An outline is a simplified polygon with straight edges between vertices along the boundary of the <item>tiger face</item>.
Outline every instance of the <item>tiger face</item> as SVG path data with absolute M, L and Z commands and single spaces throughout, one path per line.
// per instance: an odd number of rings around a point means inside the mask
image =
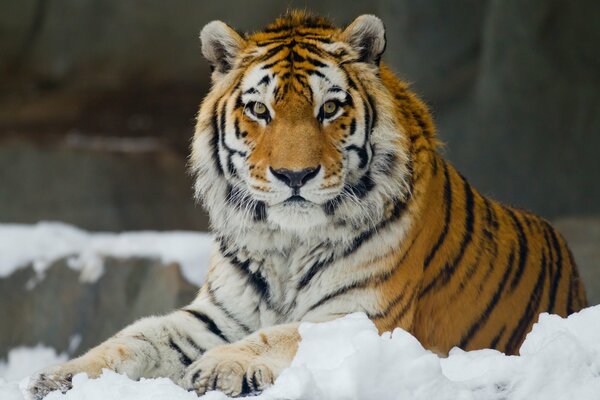
M 211 213 L 228 214 L 227 221 L 251 219 L 255 222 L 263 221 L 284 230 L 303 230 L 334 223 L 375 221 L 385 208 L 382 192 L 389 191 L 395 196 L 407 194 L 398 185 L 406 180 L 402 178 L 386 183 L 391 174 L 405 172 L 407 156 L 403 150 L 403 139 L 394 123 L 393 103 L 379 79 L 379 60 L 385 47 L 384 26 L 375 16 L 361 16 L 342 31 L 320 19 L 292 14 L 267 27 L 266 31 L 243 37 L 219 20 L 208 24 L 201 32 L 203 53 L 213 67 L 213 88 L 201 106 L 193 155 L 198 179 L 197 190 Z M 224 199 L 209 194 L 216 184 L 215 179 L 205 179 L 208 172 L 215 172 L 224 187 Z M 209 158 L 214 166 L 204 165 Z

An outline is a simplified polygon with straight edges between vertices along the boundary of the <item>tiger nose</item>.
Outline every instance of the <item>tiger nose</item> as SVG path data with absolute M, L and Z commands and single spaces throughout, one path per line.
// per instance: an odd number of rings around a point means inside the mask
M 288 186 L 293 189 L 297 189 L 301 187 L 317 175 L 320 169 L 320 165 L 315 168 L 308 168 L 300 170 L 278 169 L 273 169 L 271 166 L 270 169 L 271 173 L 279 180 L 283 182 Z

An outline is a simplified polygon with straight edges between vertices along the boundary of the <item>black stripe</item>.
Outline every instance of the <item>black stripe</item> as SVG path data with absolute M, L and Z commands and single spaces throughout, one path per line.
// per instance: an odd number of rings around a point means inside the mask
M 544 283 L 546 272 L 545 268 L 541 267 L 537 280 L 530 296 L 526 297 L 528 300 L 527 306 L 516 327 L 510 337 L 507 343 L 506 348 L 507 353 L 512 354 L 517 350 L 516 347 L 523 339 L 527 328 L 533 321 L 541 301 L 542 294 L 544 287 Z M 542 267 L 545 262 L 545 252 L 542 255 Z
M 205 348 L 197 344 L 190 336 L 186 336 L 185 338 L 187 343 L 196 350 L 199 354 L 202 354 L 207 351 L 206 350 Z
M 278 64 L 283 62 L 284 63 L 290 63 L 285 59 L 279 59 L 270 63 L 263 65 L 261 69 L 265 70 L 269 69 Z
M 400 259 L 393 268 L 387 270 L 380 274 L 366 277 L 365 279 L 357 281 L 342 287 L 328 294 L 312 305 L 308 308 L 307 313 L 326 303 L 332 299 L 348 292 L 352 290 L 361 289 L 371 285 L 377 286 L 383 283 L 393 276 L 400 266 L 402 266 L 406 258 L 410 252 L 419 234 L 417 233 Z M 375 263 L 380 259 L 387 257 L 389 253 L 386 253 L 370 261 L 371 265 Z
M 510 286 L 511 292 L 515 289 L 519 283 L 522 277 L 526 263 L 528 255 L 528 242 L 522 225 L 518 218 L 512 210 L 508 208 L 505 209 L 513 221 L 516 229 L 519 243 L 519 257 L 517 269 L 513 278 Z
M 492 258 L 496 258 L 497 246 L 495 243 L 496 239 L 490 229 L 493 227 L 492 220 L 492 211 L 490 203 L 485 197 L 482 197 L 486 211 L 485 223 L 483 220 L 480 227 L 482 235 L 478 235 L 477 247 L 477 253 L 474 260 L 469 267 L 466 274 L 464 276 L 459 285 L 459 289 L 456 294 L 460 293 L 470 281 L 476 271 L 480 269 L 480 264 L 483 257 L 484 253 L 488 253 L 489 246 L 491 245 L 493 249 L 492 252 Z M 490 259 L 489 266 L 493 265 Z M 489 273 L 490 268 L 488 268 Z
M 309 55 L 307 55 L 306 58 L 308 61 L 316 67 L 323 68 L 328 66 L 324 63 L 314 58 Z
M 560 244 L 556 234 L 553 228 L 546 223 L 544 223 L 544 227 L 545 231 L 550 235 L 552 249 L 556 255 L 556 259 L 553 266 L 554 274 L 549 295 L 549 299 L 548 312 L 553 314 L 555 305 L 558 288 L 561 277 L 562 269 L 564 268 L 563 263 L 563 257 Z
M 269 60 L 280 52 L 289 47 L 288 46 L 287 44 L 280 44 L 275 46 L 270 49 L 256 61 L 261 62 L 265 62 Z M 283 58 L 281 58 L 274 62 L 276 63 L 282 60 L 286 60 L 287 62 L 287 59 Z M 273 66 L 269 64 L 266 65 L 261 68 L 264 69 L 268 69 L 267 65 Z M 275 65 L 273 63 L 273 62 L 271 64 Z
M 504 291 L 506 285 L 511 272 L 515 257 L 515 251 L 513 247 L 509 254 L 505 270 L 498 286 L 495 292 L 477 321 L 471 325 L 467 332 L 463 335 L 459 345 L 460 348 L 464 349 L 476 333 L 480 330 L 490 317 Z
M 232 313 L 222 302 L 217 299 L 214 291 L 211 286 L 210 280 L 206 285 L 209 296 L 213 304 L 231 320 L 244 330 L 248 335 L 251 331 L 251 329 L 232 314 Z
M 410 198 L 403 200 L 396 198 L 394 201 L 394 207 L 390 216 L 386 219 L 382 221 L 375 227 L 362 232 L 361 234 L 357 235 L 351 245 L 347 248 L 342 256 L 344 258 L 351 255 L 364 243 L 369 240 L 372 236 L 400 218 L 406 208 Z M 324 260 L 314 263 L 308 271 L 302 278 L 299 283 L 298 290 L 305 288 L 313 277 L 320 271 L 330 265 L 334 260 L 333 256 L 331 256 Z M 335 204 L 330 201 L 331 207 L 335 208 Z M 324 207 L 327 213 L 327 204 Z
M 368 317 L 371 319 L 382 318 L 388 315 L 395 306 L 401 302 L 404 298 L 407 292 L 408 287 L 408 283 L 406 283 L 400 292 L 386 305 L 385 309 L 381 310 L 374 314 L 368 313 Z
M 169 337 L 169 347 L 173 350 L 179 354 L 179 358 L 182 364 L 186 365 L 184 366 L 189 366 L 192 362 L 191 358 L 185 354 L 181 348 L 175 343 L 171 337 Z
M 445 209 L 444 224 L 441 232 L 436 241 L 434 245 L 426 257 L 424 261 L 424 269 L 428 268 L 431 262 L 441 246 L 444 242 L 448 233 L 452 210 L 452 191 L 448 168 L 446 163 L 442 160 L 442 164 L 444 171 L 444 199 Z
M 575 311 L 578 311 L 582 308 L 587 306 L 587 302 L 585 297 L 585 293 L 582 298 L 580 295 L 581 288 L 580 287 L 581 283 L 579 275 L 573 255 L 571 251 L 567 247 L 567 255 L 569 260 L 570 272 L 569 290 L 567 304 L 567 315 L 571 314 Z M 576 294 L 578 299 L 577 304 L 577 309 L 575 309 L 573 305 L 574 298 L 574 290 L 578 290 Z
M 392 175 L 393 171 L 394 171 L 398 161 L 397 154 L 394 152 L 390 152 L 388 153 L 380 153 L 379 156 L 381 160 L 380 162 L 381 166 L 379 170 L 383 175 L 388 176 Z M 410 176 L 412 177 L 412 173 L 411 171 Z M 412 165 L 410 170 L 412 170 Z
M 447 284 L 450 280 L 463 258 L 467 247 L 472 242 L 474 221 L 474 193 L 471 187 L 464 177 L 461 174 L 460 177 L 463 183 L 465 192 L 465 225 L 463 237 L 461 240 L 459 251 L 451 263 L 446 263 L 440 272 L 421 292 L 421 297 L 425 296 L 430 290 Z
M 314 69 L 315 70 L 307 70 L 307 74 L 311 76 L 317 76 L 328 81 L 330 80 L 323 74 L 323 73 L 318 70 Z
M 369 138 L 371 134 L 378 122 L 378 114 L 374 99 L 373 98 L 370 94 L 367 94 L 368 103 L 371 110 L 371 116 L 368 136 Z
M 573 285 L 574 287 L 573 280 L 573 275 L 571 274 L 569 278 L 569 284 L 568 282 L 569 288 L 567 302 L 567 315 L 571 314 L 575 311 L 573 307 Z
M 418 293 L 419 292 L 415 289 L 412 294 L 411 297 L 404 305 L 400 310 L 393 318 L 393 326 L 397 326 L 398 325 L 398 321 L 407 313 L 410 308 L 414 303 L 417 297 Z
M 219 133 L 217 119 L 217 107 L 215 104 L 215 108 L 213 111 L 213 116 L 211 120 L 212 124 L 212 135 L 210 139 L 210 145 L 212 150 L 211 155 L 219 176 L 223 176 L 224 174 L 222 166 L 220 160 L 218 147 L 219 139 Z
M 204 323 L 209 331 L 220 338 L 226 342 L 230 342 L 230 341 L 221 330 L 214 321 L 214 320 L 202 312 L 190 309 L 183 309 L 181 310 L 190 314 L 200 321 Z
M 225 200 L 227 204 L 233 207 L 238 211 L 242 211 L 247 208 L 252 211 L 253 220 L 256 222 L 266 221 L 267 214 L 266 207 L 264 202 L 255 200 L 243 189 L 241 189 L 228 183 L 226 187 Z
M 349 135 L 351 136 L 355 134 L 356 130 L 356 119 L 353 118 L 351 121 L 350 126 Z
M 360 179 L 356 184 L 352 184 L 346 185 L 343 189 L 352 195 L 357 197 L 358 199 L 362 199 L 375 187 L 375 183 L 371 176 L 370 171 L 367 171 Z
M 355 145 L 351 145 L 347 147 L 346 146 L 346 150 L 351 151 L 355 151 L 359 158 L 359 164 L 358 168 L 360 169 L 364 169 L 367 165 L 368 161 L 368 154 L 365 148 L 359 147 Z
M 506 329 L 506 328 L 505 324 L 500 330 L 497 335 L 493 338 L 490 344 L 489 348 L 493 349 L 497 349 L 497 346 L 500 340 Z
M 267 212 L 265 203 L 261 201 L 255 201 L 253 217 L 255 222 L 259 222 L 266 221 L 267 217 Z
M 161 353 L 158 347 L 155 343 L 142 333 L 137 334 L 132 337 L 137 340 L 143 341 L 147 343 L 152 347 L 156 354 L 157 359 L 154 361 L 158 364 L 160 363 L 162 356 L 161 358 Z
M 264 85 L 268 85 L 271 80 L 271 78 L 269 74 L 266 74 L 257 84 L 257 86 Z
M 344 286 L 328 294 L 312 305 L 310 306 L 306 312 L 307 313 L 319 307 L 333 299 L 350 291 L 359 288 L 364 288 L 370 282 L 370 278 L 362 281 L 358 281 L 346 286 Z
M 270 300 L 270 291 L 269 284 L 259 271 L 252 271 L 250 268 L 251 260 L 241 261 L 237 256 L 236 250 L 229 249 L 226 241 L 223 237 L 219 237 L 216 239 L 219 244 L 221 254 L 237 269 L 252 287 L 261 299 L 265 300 L 270 305 L 269 298 Z
M 438 170 L 438 157 L 434 156 L 433 157 L 433 170 L 432 172 L 433 176 L 437 176 Z
M 334 259 L 331 254 L 328 258 L 315 262 L 309 269 L 306 274 L 302 277 L 297 286 L 297 290 L 301 290 L 305 288 L 310 282 L 313 277 L 320 271 L 325 267 L 332 263 Z
M 401 216 L 407 205 L 409 199 L 403 201 L 399 199 L 394 199 L 394 208 L 389 218 L 379 223 L 375 228 L 367 230 L 358 235 L 350 246 L 345 250 L 344 257 L 350 256 L 353 253 L 365 242 L 370 239 L 373 235 L 391 223 L 395 221 Z

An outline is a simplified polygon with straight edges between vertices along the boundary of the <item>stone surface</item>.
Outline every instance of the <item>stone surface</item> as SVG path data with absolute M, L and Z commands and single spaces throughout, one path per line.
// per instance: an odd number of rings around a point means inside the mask
M 208 224 L 202 208 L 194 202 L 191 177 L 187 173 L 184 157 L 151 138 L 126 140 L 88 137 L 74 135 L 59 139 L 56 143 L 37 144 L 19 140 L 14 140 L 0 145 L 0 222 L 34 223 L 41 220 L 59 220 L 90 230 L 141 230 L 145 229 L 164 230 L 182 229 L 189 230 L 206 229 Z
M 600 304 L 600 217 L 593 218 L 573 217 L 560 219 L 556 221 L 555 226 L 564 236 L 572 251 L 585 285 L 589 304 L 594 305 Z
M 154 259 L 105 259 L 105 272 L 99 280 L 93 283 L 80 283 L 78 272 L 68 267 L 65 259 L 56 262 L 46 270 L 45 277 L 40 281 L 31 267 L 19 269 L 9 276 L 0 280 L 0 358 L 5 357 L 9 349 L 18 346 L 35 346 L 38 342 L 53 347 L 62 352 L 68 350 L 70 339 L 75 335 L 81 335 L 81 342 L 73 355 L 79 354 L 96 345 L 133 321 L 141 317 L 166 313 L 189 303 L 198 289 L 183 279 L 178 266 L 174 264 L 165 266 Z

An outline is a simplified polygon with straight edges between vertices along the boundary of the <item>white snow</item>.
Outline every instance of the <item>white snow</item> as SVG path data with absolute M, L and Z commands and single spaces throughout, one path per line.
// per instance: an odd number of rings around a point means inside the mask
M 13 349 L 9 352 L 7 361 L 0 360 L 0 379 L 11 381 L 20 380 L 30 375 L 40 369 L 53 364 L 66 361 L 69 357 L 65 354 L 59 354 L 53 349 L 40 344 L 35 347 L 18 347 Z
M 182 231 L 158 232 L 145 231 L 118 233 L 90 233 L 62 223 L 42 222 L 34 225 L 14 224 L 0 224 L 0 278 L 10 275 L 14 270 L 32 264 L 42 280 L 44 270 L 55 261 L 69 256 L 69 266 L 80 271 L 80 279 L 85 282 L 93 282 L 103 274 L 103 258 L 108 257 L 152 257 L 160 259 L 165 264 L 176 262 L 181 266 L 184 277 L 190 282 L 198 285 L 202 283 L 208 266 L 212 237 L 207 233 L 188 232 Z
M 283 372 L 273 387 L 255 398 L 264 400 L 285 399 L 321 399 L 334 400 L 363 399 L 484 400 L 557 399 L 600 400 L 600 305 L 584 310 L 565 319 L 554 315 L 543 314 L 521 348 L 521 356 L 507 356 L 491 349 L 467 352 L 456 349 L 446 358 L 442 358 L 424 349 L 414 337 L 400 329 L 379 336 L 374 326 L 364 314 L 356 313 L 328 323 L 302 325 L 300 331 L 303 338 L 292 366 Z M 151 400 L 155 399 L 184 400 L 197 399 L 196 395 L 185 391 L 166 379 L 147 379 L 136 382 L 110 371 L 105 371 L 101 378 L 92 380 L 82 373 L 73 378 L 74 388 L 65 394 L 55 392 L 47 396 L 47 400 Z M 22 380 L 21 388 L 15 383 L 0 383 L 0 399 L 5 400 L 24 400 L 21 390 L 27 382 Z M 203 400 L 219 400 L 228 398 L 221 393 L 211 391 Z M 13 361 L 9 360 L 7 370 L 11 370 Z

